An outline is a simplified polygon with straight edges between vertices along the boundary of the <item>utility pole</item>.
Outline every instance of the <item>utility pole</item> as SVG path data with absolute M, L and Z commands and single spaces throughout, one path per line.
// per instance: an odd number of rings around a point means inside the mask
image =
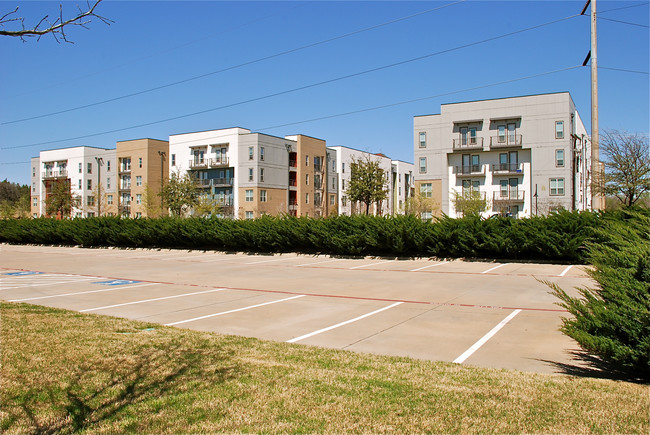
M 97 184 L 97 216 L 100 217 L 101 215 L 101 166 L 103 163 L 103 158 L 101 157 L 95 157 L 95 159 L 97 163 L 98 171 L 97 170 L 98 175 Z
M 159 149 L 158 154 L 160 155 L 161 159 L 161 178 L 160 199 L 160 204 L 161 212 L 160 217 L 164 216 L 163 215 L 163 199 L 162 194 L 164 186 L 164 160 L 166 155 L 166 151 L 160 151 Z

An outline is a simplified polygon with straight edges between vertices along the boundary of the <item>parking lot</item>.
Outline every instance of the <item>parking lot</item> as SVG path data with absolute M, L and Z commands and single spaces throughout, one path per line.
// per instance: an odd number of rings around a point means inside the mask
M 568 291 L 575 292 L 574 287 L 594 285 L 581 266 L 569 265 L 417 259 L 347 258 L 288 254 L 270 256 L 196 251 L 97 249 L 0 245 L 0 299 L 69 309 L 87 313 L 116 316 L 178 327 L 371 353 L 447 361 L 480 366 L 549 373 L 558 372 L 557 364 L 580 364 L 571 358 L 578 345 L 558 331 L 564 313 L 543 281 L 555 282 Z

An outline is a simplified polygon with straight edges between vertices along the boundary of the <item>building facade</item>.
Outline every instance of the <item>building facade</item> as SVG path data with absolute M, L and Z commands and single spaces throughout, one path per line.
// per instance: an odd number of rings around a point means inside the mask
M 436 206 L 430 215 L 446 214 L 452 217 L 462 216 L 469 201 L 483 203 L 482 216 L 497 214 L 519 217 L 547 214 L 555 210 L 591 210 L 591 144 L 584 126 L 569 92 L 447 104 L 442 104 L 440 114 L 419 116 L 414 117 L 415 191 L 431 199 Z

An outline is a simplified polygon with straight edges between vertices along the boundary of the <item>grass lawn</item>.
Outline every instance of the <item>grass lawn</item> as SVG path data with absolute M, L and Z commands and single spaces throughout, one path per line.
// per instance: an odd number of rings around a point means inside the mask
M 24 304 L 1 303 L 0 432 L 7 433 L 91 432 L 96 433 L 280 432 L 305 433 L 384 433 L 461 432 L 498 433 L 529 432 L 542 433 L 649 433 L 650 392 L 648 386 L 615 381 L 475 368 L 452 364 L 353 353 L 172 328 L 120 319 Z

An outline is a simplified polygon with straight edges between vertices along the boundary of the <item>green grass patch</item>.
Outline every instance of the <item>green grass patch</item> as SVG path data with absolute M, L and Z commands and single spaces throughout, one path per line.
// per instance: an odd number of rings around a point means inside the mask
M 0 430 L 4 433 L 44 433 L 59 432 L 126 433 L 269 432 L 298 433 L 411 433 L 434 432 L 490 433 L 543 432 L 649 433 L 650 397 L 647 386 L 626 382 L 475 368 L 453 364 L 369 355 L 207 333 L 24 304 L 1 303 L 0 307 L 2 356 L 0 376 Z

